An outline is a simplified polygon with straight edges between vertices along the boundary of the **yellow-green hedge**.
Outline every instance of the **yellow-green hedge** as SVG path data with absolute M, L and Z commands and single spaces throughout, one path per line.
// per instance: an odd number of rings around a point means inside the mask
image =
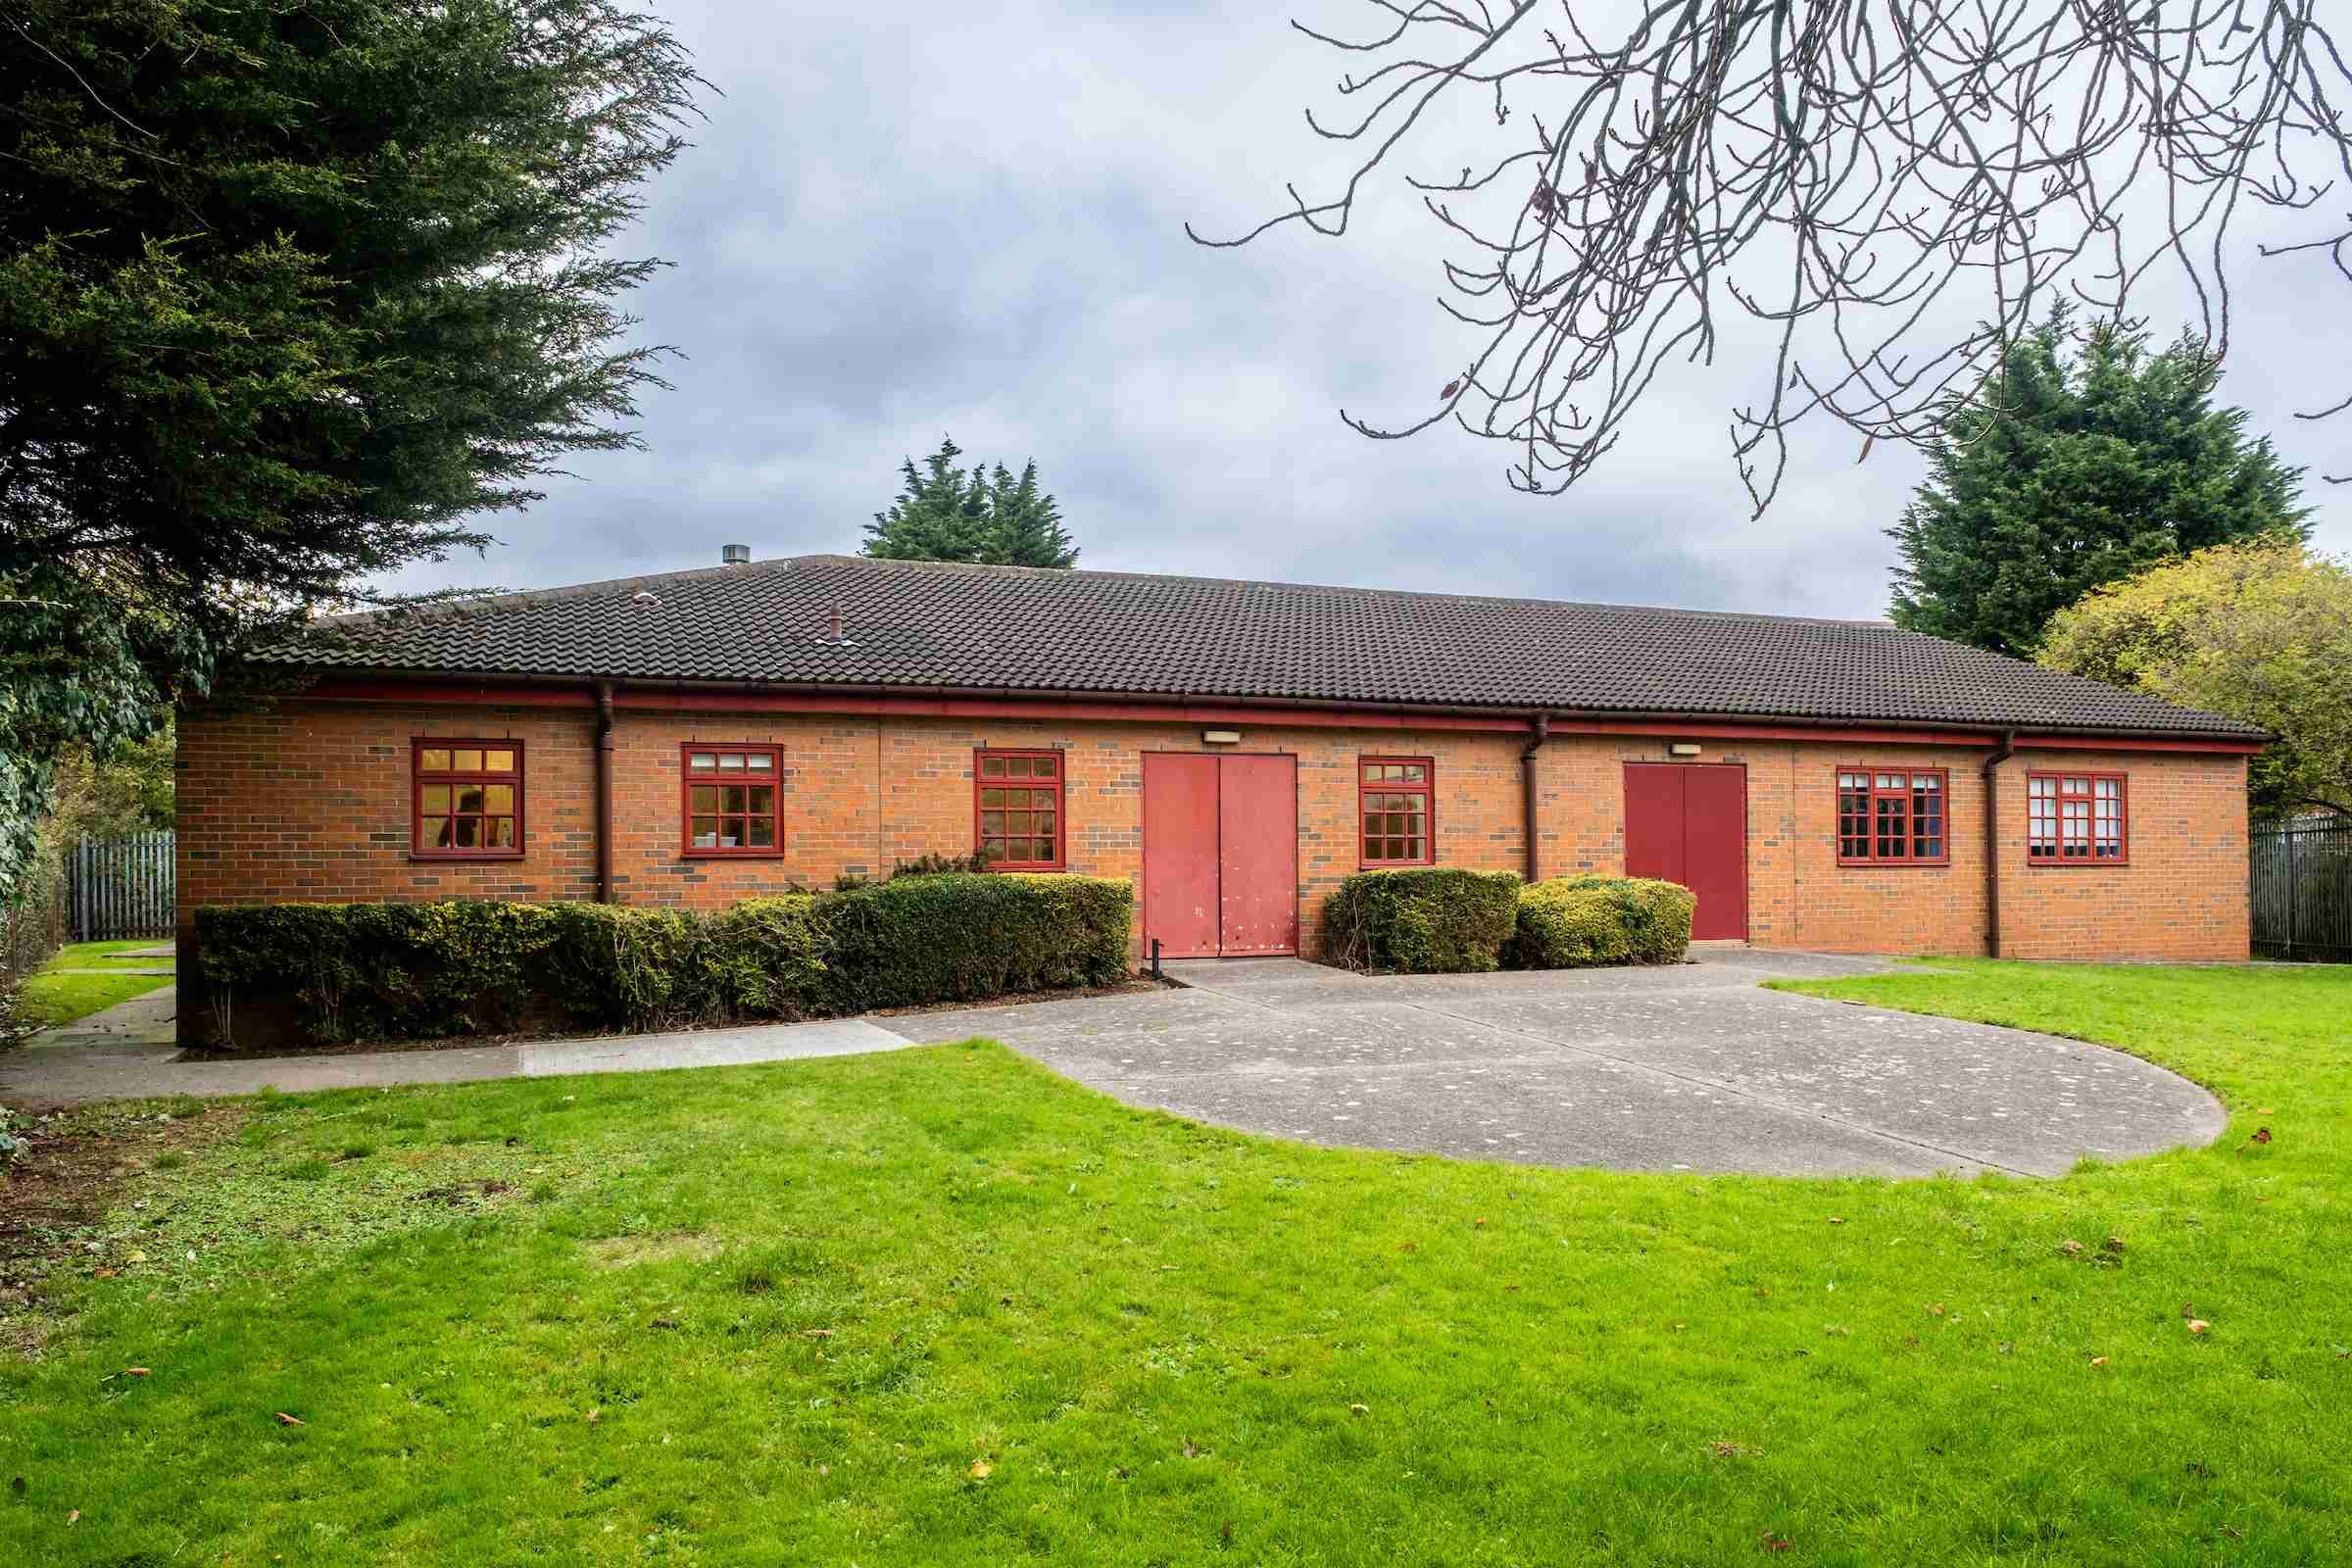
M 196 913 L 200 993 L 212 1006 L 217 1046 L 233 1045 L 238 1001 L 293 1002 L 304 1034 L 332 1041 L 498 1033 L 552 1013 L 588 1028 L 641 1030 L 729 1019 L 790 1019 L 1113 982 L 1125 976 L 1134 899 L 1130 883 L 1084 876 L 968 874 L 907 875 L 845 891 L 761 898 L 711 913 L 595 905 L 472 902 L 201 907 Z
M 1515 931 L 1506 956 L 1513 967 L 1535 969 L 1629 964 L 1657 964 L 1681 962 L 1688 949 L 1695 901 L 1690 890 L 1667 881 L 1635 878 L 1579 876 L 1543 881 L 1525 888 L 1519 896 Z

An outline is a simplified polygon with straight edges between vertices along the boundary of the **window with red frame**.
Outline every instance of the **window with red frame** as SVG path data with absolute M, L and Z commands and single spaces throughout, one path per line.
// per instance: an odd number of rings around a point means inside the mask
M 1874 769 L 1851 767 L 1838 769 L 1838 861 L 1842 864 L 1948 864 L 1948 775 L 1944 769 Z
M 2114 864 L 2128 861 L 2128 792 L 2125 774 L 2029 773 L 2028 778 L 2028 862 L 2052 865 Z
M 478 741 L 436 738 L 413 739 L 413 854 L 421 857 L 457 858 L 514 858 L 523 855 L 522 745 L 518 740 Z
M 1065 774 L 1064 760 L 1058 752 L 982 750 L 975 755 L 975 842 L 993 869 L 1060 869 L 1064 866 L 1063 805 Z
M 1434 764 L 1430 759 L 1364 758 L 1359 760 L 1359 862 L 1365 866 L 1434 864 Z
M 772 858 L 782 854 L 779 749 L 769 746 L 738 746 L 688 743 L 681 746 L 684 834 L 683 854 L 691 858 L 717 857 Z

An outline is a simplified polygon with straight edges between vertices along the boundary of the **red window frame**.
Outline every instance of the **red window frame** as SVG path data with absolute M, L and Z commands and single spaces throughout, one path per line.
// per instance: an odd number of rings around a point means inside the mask
M 783 813 L 781 748 L 770 744 L 683 742 L 680 746 L 680 798 L 681 857 L 688 858 L 778 858 L 785 855 Z M 698 844 L 697 819 L 712 823 L 712 836 L 723 839 L 730 823 L 742 823 L 737 844 Z M 753 808 L 748 791 L 762 788 L 770 792 L 770 806 L 765 811 Z M 745 789 L 744 810 L 727 810 L 724 790 Z M 754 826 L 765 823 L 770 843 L 751 844 Z M 697 789 L 721 792 L 710 802 L 697 802 Z M 696 760 L 702 756 L 714 759 L 709 766 L 697 768 Z M 741 760 L 730 769 L 720 760 L 728 758 Z M 697 809 L 704 803 L 714 808 L 710 810 Z
M 2031 865 L 2060 867 L 2129 865 L 2129 777 L 2127 773 L 2087 770 L 2041 770 L 2027 774 L 2027 860 Z M 2110 843 L 2114 853 L 2098 853 Z M 2080 844 L 2082 853 L 2067 853 Z
M 416 859 L 470 861 L 520 859 L 526 852 L 524 743 L 514 738 L 412 737 L 411 858 Z M 448 845 L 427 844 L 427 819 L 442 823 L 453 841 Z M 486 765 L 492 759 L 491 753 L 510 755 L 512 766 L 497 769 Z M 475 844 L 460 845 L 454 840 L 472 822 Z M 512 842 L 494 845 L 485 840 L 499 836 L 499 822 L 512 823 L 504 832 Z M 469 791 L 480 790 L 474 809 L 460 809 Z M 501 800 L 496 791 L 511 791 L 504 799 L 510 809 L 494 809 Z M 441 759 L 441 765 L 427 768 L 428 755 Z M 472 754 L 474 766 L 458 765 Z
M 1364 757 L 1358 759 L 1358 808 L 1356 836 L 1360 868 L 1375 868 L 1436 864 L 1435 759 L 1427 757 Z M 1398 857 L 1389 854 L 1398 843 L 1419 840 L 1419 853 Z M 1419 817 L 1419 833 L 1396 831 L 1396 817 Z M 1410 802 L 1410 808 L 1399 808 L 1397 802 Z M 1375 808 L 1375 798 L 1388 803 Z
M 991 844 L 1006 846 L 1016 842 L 1030 847 L 1020 854 L 1001 853 L 990 856 L 989 870 L 1056 871 L 1066 869 L 1066 804 L 1067 759 L 1059 749 L 976 748 L 973 756 L 974 850 L 985 854 Z M 1052 854 L 1046 858 L 1035 858 L 1034 845 L 1047 840 Z M 1026 792 L 1020 805 L 1009 804 L 1009 796 Z M 1038 831 L 1037 818 L 1047 816 L 1047 829 Z M 1050 771 L 1037 770 L 1039 761 L 1051 762 Z M 1040 804 L 1039 797 L 1050 793 L 1050 802 Z
M 1951 804 L 1948 769 L 1847 764 L 1836 768 L 1838 864 L 1853 866 L 1940 866 L 1950 864 Z M 1930 814 L 1922 808 L 1933 802 L 1933 835 L 1918 830 Z

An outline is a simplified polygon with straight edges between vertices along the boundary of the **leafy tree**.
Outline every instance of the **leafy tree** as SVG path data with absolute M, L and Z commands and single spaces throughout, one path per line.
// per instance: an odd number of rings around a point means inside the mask
M 2257 813 L 2278 816 L 2304 803 L 2328 803 L 2352 810 L 2352 706 L 2344 697 L 2345 672 L 2352 669 L 2352 570 L 2289 538 L 2219 545 L 2152 567 L 2126 581 L 2100 589 L 2056 615 L 2037 657 L 2045 665 L 2149 693 L 2159 698 L 2258 723 L 2281 737 L 2250 765 L 2250 783 Z
M 1982 395 L 1953 403 L 1929 448 L 1931 472 L 1890 534 L 1904 562 L 1894 572 L 1892 618 L 1898 625 L 2019 657 L 2030 657 L 2051 615 L 2094 587 L 2126 577 L 2162 559 L 2230 540 L 2274 533 L 2305 537 L 2309 511 L 2298 504 L 2301 469 L 2280 465 L 2267 438 L 2247 440 L 2244 411 L 2212 406 L 2221 365 L 2186 333 L 2161 353 L 2149 354 L 2144 333 L 2101 322 L 2081 337 L 2080 353 L 2069 358 L 2068 314 L 2061 308 L 2008 353 Z
M 903 487 L 889 511 L 876 514 L 862 552 L 870 558 L 1068 568 L 1080 553 L 1062 525 L 1055 498 L 1040 491 L 1035 461 L 1030 461 L 1016 479 L 1001 462 L 986 469 L 976 464 L 968 470 L 953 466 L 963 450 L 948 436 L 919 470 L 910 457 L 902 466 Z
M 641 182 L 675 159 L 700 79 L 662 24 L 606 0 L 307 0 L 199 7 L 155 0 L 22 0 L 0 46 L 0 896 L 22 867 L 61 736 L 105 749 L 143 732 L 160 703 L 208 690 L 225 647 L 300 623 L 316 607 L 390 601 L 363 587 L 375 574 L 488 540 L 467 517 L 538 499 L 531 482 L 578 451 L 629 447 L 635 395 L 658 380 L 655 348 L 614 346 L 632 322 L 617 302 L 661 264 L 599 254 L 639 210 Z
M 52 813 L 66 818 L 71 834 L 113 837 L 172 828 L 174 820 L 174 725 L 172 714 L 165 713 L 150 734 L 100 753 L 79 745 L 69 745 L 58 757 L 52 792 Z

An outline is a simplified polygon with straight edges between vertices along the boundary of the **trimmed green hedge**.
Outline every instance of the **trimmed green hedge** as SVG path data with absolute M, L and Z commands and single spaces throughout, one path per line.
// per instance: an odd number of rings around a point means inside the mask
M 1689 944 L 1695 900 L 1690 889 L 1661 880 L 1588 875 L 1547 880 L 1526 888 L 1519 898 L 1515 933 L 1506 956 L 1512 967 L 1534 969 L 1624 964 L 1662 964 L 1682 961 Z
M 1134 894 L 1128 882 L 1063 875 L 952 874 L 904 876 L 844 892 L 760 898 L 712 913 L 580 904 L 540 905 L 477 902 L 202 907 L 195 912 L 202 990 L 212 1007 L 218 1045 L 233 1043 L 238 1001 L 292 1002 L 302 1032 L 321 1040 L 346 1041 L 501 1032 L 550 1016 L 590 1028 L 639 1030 L 742 1018 L 790 1019 L 1113 982 L 1125 977 Z
M 1502 949 L 1513 933 L 1521 883 L 1518 874 L 1433 867 L 1364 872 L 1348 877 L 1326 902 L 1324 930 L 1327 955 L 1346 967 L 1410 973 L 1493 971 L 1498 967 Z

